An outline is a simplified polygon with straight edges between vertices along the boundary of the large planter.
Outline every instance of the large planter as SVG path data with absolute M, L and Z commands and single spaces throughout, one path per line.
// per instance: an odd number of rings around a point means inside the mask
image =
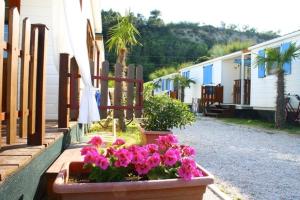
M 68 183 L 69 176 L 73 174 L 88 173 L 88 171 L 83 171 L 83 162 L 73 162 L 65 164 L 59 173 L 54 183 L 53 188 L 54 192 L 60 194 L 62 200 L 97 200 L 101 199 L 110 200 L 141 200 L 145 199 L 150 200 L 166 200 L 170 199 L 175 200 L 201 200 L 208 184 L 213 184 L 213 176 L 199 165 L 198 168 L 203 171 L 204 177 L 198 177 L 188 181 L 181 179 L 170 179 L 158 180 L 142 181 L 120 182 L 96 183 Z
M 150 131 L 143 129 L 145 128 L 140 127 L 140 130 L 143 136 L 143 143 L 146 144 L 156 143 L 156 138 L 157 140 L 159 136 L 164 136 L 169 134 L 173 134 L 172 131 Z

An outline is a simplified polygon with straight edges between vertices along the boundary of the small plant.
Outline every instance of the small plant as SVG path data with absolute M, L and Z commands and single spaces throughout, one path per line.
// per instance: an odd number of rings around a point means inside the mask
M 93 182 L 110 182 L 123 181 L 146 180 L 151 180 L 175 178 L 182 178 L 186 180 L 190 180 L 194 177 L 199 177 L 203 176 L 202 172 L 197 167 L 196 163 L 193 158 L 195 151 L 192 147 L 181 145 L 179 145 L 175 136 L 170 134 L 165 136 L 160 136 L 155 144 L 149 144 L 142 146 L 135 145 L 127 146 L 124 140 L 118 138 L 113 144 L 113 145 L 107 148 L 100 148 L 103 142 L 100 136 L 93 137 L 89 142 L 92 146 L 87 146 L 82 148 L 81 153 L 84 157 L 84 168 L 90 170 L 89 180 Z
M 145 120 L 143 125 L 146 130 L 157 131 L 165 131 L 169 130 L 173 128 L 181 128 L 195 121 L 195 115 L 189 110 L 188 106 L 178 100 L 172 99 L 165 95 L 155 95 L 157 96 L 152 96 L 145 100 L 144 105 L 144 112 Z

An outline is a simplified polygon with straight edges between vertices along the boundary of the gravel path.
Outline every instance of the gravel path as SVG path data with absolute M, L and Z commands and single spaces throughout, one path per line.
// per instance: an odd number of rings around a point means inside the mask
M 181 143 L 188 144 L 196 148 L 197 154 L 196 160 L 209 171 L 216 176 L 218 185 L 227 192 L 236 197 L 241 193 L 241 199 L 270 200 L 300 200 L 300 136 L 281 133 L 270 134 L 270 131 L 265 131 L 254 128 L 236 125 L 227 124 L 215 119 L 200 117 L 194 125 L 181 130 L 177 129 L 173 130 L 178 137 Z

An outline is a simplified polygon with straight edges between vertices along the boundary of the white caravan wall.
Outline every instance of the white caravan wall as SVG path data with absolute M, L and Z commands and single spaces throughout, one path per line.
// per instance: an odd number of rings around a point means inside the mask
M 268 75 L 263 78 L 258 78 L 258 69 L 252 62 L 251 75 L 251 97 L 250 104 L 256 109 L 274 110 L 276 102 L 276 81 L 277 79 L 275 75 Z M 285 82 L 286 84 L 285 93 L 297 94 L 300 95 L 300 58 L 292 62 L 291 69 L 291 74 L 285 76 Z M 267 46 L 261 47 L 258 49 L 252 50 L 252 55 L 251 59 L 254 61 L 259 50 L 271 47 L 275 47 L 279 46 L 283 43 L 290 42 L 296 42 L 297 40 L 297 45 L 300 45 L 300 36 L 292 38 L 286 40 L 271 44 Z M 292 97 L 292 103 L 296 106 L 297 101 Z
M 223 94 L 223 103 L 233 104 L 233 90 L 234 80 L 240 79 L 240 67 L 238 67 L 238 65 L 234 63 L 234 59 L 229 59 L 231 60 L 224 60 L 222 64 L 222 76 Z
M 222 62 L 223 61 L 219 60 L 212 63 L 213 64 L 212 71 L 212 81 L 213 85 L 217 85 L 222 83 Z
M 185 70 L 181 72 L 188 71 L 190 71 L 190 79 L 194 80 L 196 83 L 190 85 L 190 88 L 186 87 L 184 92 L 185 94 L 184 102 L 190 104 L 192 103 L 192 98 L 200 98 L 201 96 L 201 86 L 203 83 L 203 67 L 201 66 L 197 66 L 195 67 L 188 69 L 190 70 Z

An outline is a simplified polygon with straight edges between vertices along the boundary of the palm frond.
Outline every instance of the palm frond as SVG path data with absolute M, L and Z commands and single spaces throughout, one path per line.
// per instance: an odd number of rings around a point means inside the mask
M 283 63 L 290 62 L 290 61 L 295 59 L 300 56 L 300 46 L 296 46 L 296 43 L 291 43 L 291 44 L 287 50 L 282 54 L 282 61 Z

